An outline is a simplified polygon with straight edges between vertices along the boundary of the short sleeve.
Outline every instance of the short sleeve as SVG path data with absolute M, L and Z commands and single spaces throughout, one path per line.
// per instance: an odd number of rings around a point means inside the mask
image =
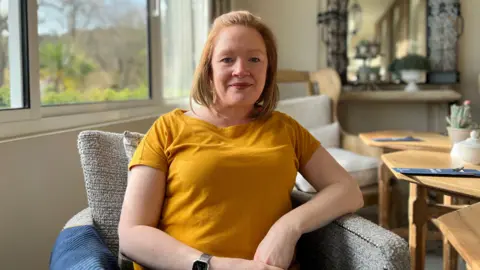
M 150 128 L 140 142 L 128 166 L 129 170 L 137 165 L 143 165 L 158 169 L 166 173 L 168 169 L 168 161 L 165 152 L 169 139 L 168 129 L 164 120 L 161 116 Z
M 299 169 L 305 166 L 312 156 L 313 154 L 321 145 L 320 141 L 315 138 L 309 131 L 294 119 L 288 115 L 289 123 L 292 135 L 293 144 L 296 156 L 299 163 Z

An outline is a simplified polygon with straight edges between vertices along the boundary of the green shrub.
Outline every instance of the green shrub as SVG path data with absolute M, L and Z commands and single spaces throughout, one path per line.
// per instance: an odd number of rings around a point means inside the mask
M 75 90 L 68 90 L 60 92 L 46 92 L 42 97 L 42 105 L 52 105 L 63 104 L 84 103 L 101 102 L 116 101 L 121 101 L 134 100 L 147 99 L 149 96 L 149 90 L 147 86 L 141 86 L 132 90 L 128 88 L 119 90 L 107 88 L 108 89 L 91 89 L 84 92 L 80 92 Z
M 424 56 L 416 54 L 407 54 L 407 55 L 399 59 L 393 64 L 392 69 L 393 67 L 396 71 L 407 70 L 418 70 L 429 71 L 430 69 L 430 63 L 428 59 Z
M 136 88 L 114 89 L 109 88 L 105 89 L 100 89 L 98 88 L 87 90 L 85 92 L 69 89 L 59 92 L 53 91 L 53 87 L 46 86 L 46 90 L 41 97 L 41 105 L 48 105 L 73 104 L 84 103 L 105 102 L 114 101 L 143 100 L 149 98 L 149 88 L 145 84 Z M 3 86 L 5 87 L 0 87 L 0 108 L 10 108 L 10 88 Z M 187 96 L 189 91 L 177 91 L 173 92 L 171 91 L 168 93 L 185 93 Z
M 4 107 L 9 108 L 10 108 L 10 91 L 9 87 L 3 86 L 4 87 L 0 87 L 0 108 Z

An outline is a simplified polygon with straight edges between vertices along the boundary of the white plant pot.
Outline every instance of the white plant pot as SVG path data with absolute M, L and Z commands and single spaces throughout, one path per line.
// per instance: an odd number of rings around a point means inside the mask
M 470 132 L 471 134 L 472 129 L 467 129 L 457 128 L 447 127 L 448 135 L 452 143 L 455 143 L 463 141 L 470 137 Z
M 401 72 L 401 76 L 402 80 L 408 83 L 404 90 L 408 92 L 413 92 L 421 90 L 418 87 L 417 82 L 419 82 L 421 78 L 422 72 L 421 70 L 402 70 Z

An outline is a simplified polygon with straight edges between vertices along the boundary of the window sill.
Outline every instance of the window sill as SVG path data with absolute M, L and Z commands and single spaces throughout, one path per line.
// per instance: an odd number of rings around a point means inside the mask
M 105 111 L 97 112 L 85 113 L 66 115 L 58 115 L 34 119 L 4 123 L 0 123 L 0 141 L 21 139 L 26 137 L 42 135 L 50 133 L 54 133 L 81 128 L 95 128 L 95 126 L 99 126 L 107 124 L 113 124 L 117 122 L 134 121 L 151 118 L 155 118 L 175 108 L 185 108 L 185 100 L 179 100 L 175 101 L 170 101 L 166 102 L 162 105 L 157 105 L 133 108 L 128 108 Z

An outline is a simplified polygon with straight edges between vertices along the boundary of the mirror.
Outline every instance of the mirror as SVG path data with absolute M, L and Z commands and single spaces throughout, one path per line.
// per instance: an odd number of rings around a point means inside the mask
M 399 59 L 409 53 L 413 53 L 427 57 L 427 0 L 350 0 L 348 4 L 347 39 L 347 52 L 348 64 L 346 72 L 346 82 L 352 84 L 372 84 L 393 83 L 401 81 L 397 74 L 389 71 L 389 67 L 395 59 Z M 426 73 L 418 82 L 421 83 L 426 81 Z

